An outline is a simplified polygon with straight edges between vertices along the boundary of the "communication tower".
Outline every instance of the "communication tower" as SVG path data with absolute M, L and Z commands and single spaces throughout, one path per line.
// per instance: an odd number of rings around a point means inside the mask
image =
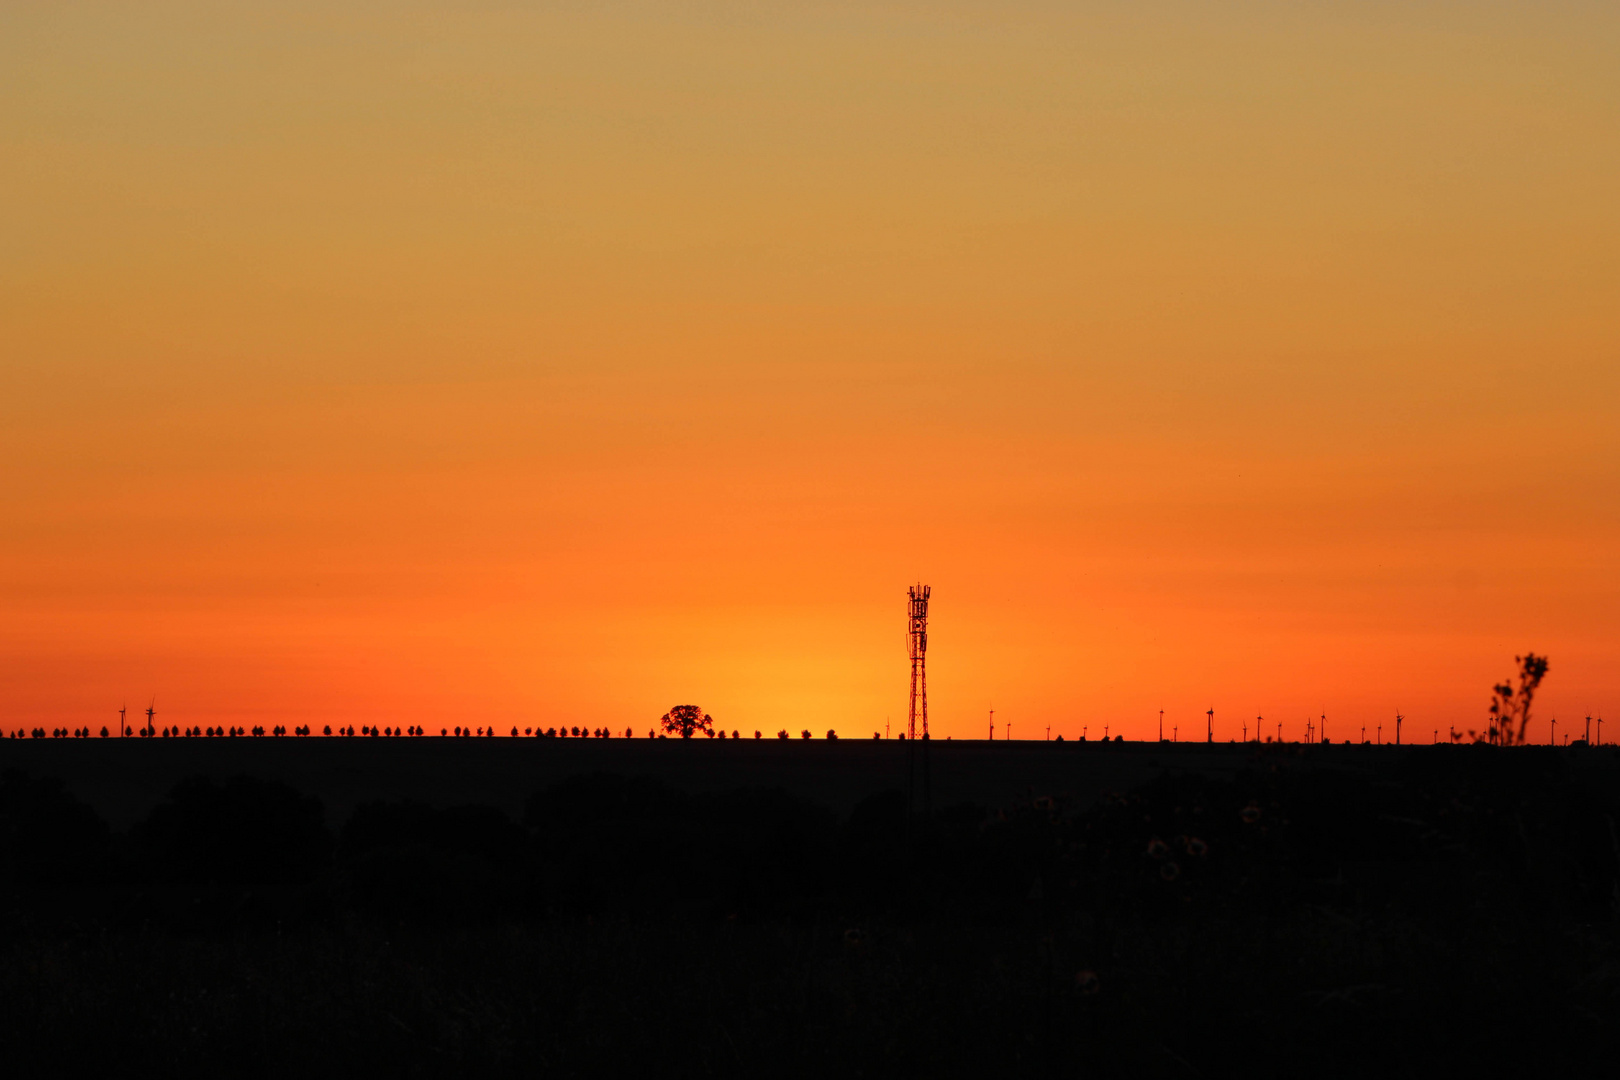
M 908 741 L 928 737 L 926 676 L 927 612 L 931 588 L 926 585 L 917 585 L 908 589 L 908 635 L 911 673 L 910 682 L 910 700 L 907 735 Z
M 930 587 L 919 584 L 908 589 L 908 640 L 911 674 L 907 731 L 908 787 L 908 826 L 916 807 L 916 789 L 920 755 L 923 792 L 923 814 L 925 818 L 931 817 L 931 790 L 926 682 L 927 613 Z

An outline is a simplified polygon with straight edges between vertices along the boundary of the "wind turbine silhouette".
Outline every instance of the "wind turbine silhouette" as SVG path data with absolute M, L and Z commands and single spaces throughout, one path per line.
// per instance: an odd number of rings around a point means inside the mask
M 149 738 L 155 736 L 155 729 L 153 725 L 153 720 L 155 713 L 155 695 L 145 711 L 147 719 L 147 723 L 144 735 Z
M 119 735 L 120 739 L 124 736 L 127 710 L 127 701 L 119 710 L 120 716 Z

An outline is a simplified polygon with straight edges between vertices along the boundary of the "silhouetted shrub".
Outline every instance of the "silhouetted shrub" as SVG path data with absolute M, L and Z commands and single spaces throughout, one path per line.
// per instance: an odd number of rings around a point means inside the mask
M 526 805 L 524 820 L 533 833 L 548 885 L 548 903 L 583 912 L 614 909 L 687 914 L 724 914 L 775 907 L 785 899 L 806 894 L 808 882 L 824 874 L 823 858 L 813 854 L 831 834 L 832 818 L 819 808 L 778 791 L 744 790 L 711 795 L 687 795 L 653 779 L 600 775 L 572 778 L 535 794 Z
M 37 778 L 18 770 L 6 770 L 0 777 L 0 884 L 53 888 L 89 884 L 104 877 L 109 867 L 110 840 L 108 827 L 90 807 L 68 794 L 60 780 Z
M 418 803 L 363 803 L 343 829 L 338 852 L 350 898 L 363 913 L 386 918 L 407 918 L 441 924 L 475 922 L 490 918 L 518 916 L 533 906 L 534 894 L 526 860 L 528 836 L 498 808 L 467 805 L 439 810 Z
M 248 777 L 235 777 L 220 785 L 206 779 L 190 779 L 179 784 L 136 830 L 137 845 L 149 873 L 163 881 L 192 883 L 207 882 L 235 885 L 307 881 L 327 865 L 332 845 L 320 803 L 282 784 Z

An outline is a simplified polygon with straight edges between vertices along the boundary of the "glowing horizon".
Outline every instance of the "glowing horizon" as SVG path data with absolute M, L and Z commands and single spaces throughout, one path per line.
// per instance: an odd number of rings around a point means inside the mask
M 697 702 L 728 729 L 869 735 L 905 721 L 905 587 L 930 583 L 930 721 L 938 737 L 982 738 L 989 708 L 1021 738 L 1101 730 L 1151 739 L 1159 720 L 1232 739 L 1259 714 L 1293 734 L 1324 712 L 1333 741 L 1404 713 L 1410 734 L 1481 727 L 1492 686 L 1527 649 L 1552 658 L 1535 711 L 1540 734 L 1620 704 L 1620 206 L 1620 12 L 1601 5 L 1119 6 L 924 4 L 649 5 L 283 5 L 272 11 L 198 4 L 16 4 L 0 16 L 0 422 L 0 688 L 11 727 L 100 726 L 155 696 L 162 723 L 650 726 L 676 702 Z

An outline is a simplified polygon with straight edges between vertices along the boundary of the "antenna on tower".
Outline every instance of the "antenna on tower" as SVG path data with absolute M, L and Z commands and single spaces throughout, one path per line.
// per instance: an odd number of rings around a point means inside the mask
M 923 776 L 925 817 L 930 811 L 931 795 L 927 754 L 928 728 L 926 680 L 927 617 L 931 587 L 920 583 L 908 589 L 908 640 L 910 663 L 910 697 L 907 728 L 908 754 L 911 778 L 910 786 L 914 793 L 917 749 L 917 740 L 923 740 Z
M 911 669 L 910 702 L 908 718 L 908 740 L 926 737 L 928 733 L 926 679 L 927 611 L 931 588 L 925 585 L 919 585 L 908 589 L 908 637 Z

